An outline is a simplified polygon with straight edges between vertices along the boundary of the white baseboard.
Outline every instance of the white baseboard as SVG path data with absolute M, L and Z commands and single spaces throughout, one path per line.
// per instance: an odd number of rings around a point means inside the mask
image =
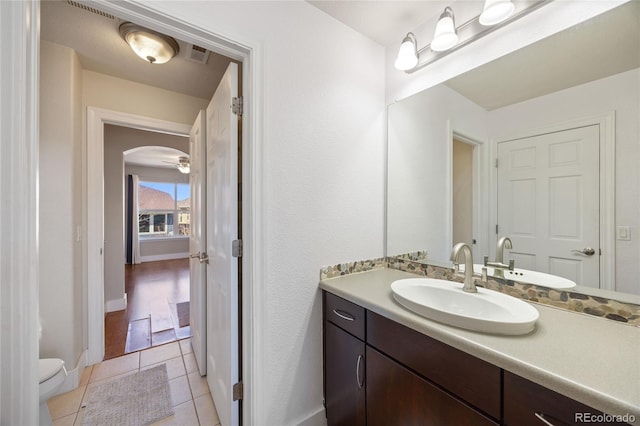
M 172 253 L 159 255 L 141 256 L 140 258 L 141 262 L 147 262 L 167 260 L 181 259 L 190 257 L 188 252 L 186 253 Z
M 327 420 L 325 415 L 325 411 L 324 407 L 320 407 L 314 412 L 294 422 L 298 426 L 327 426 Z
M 63 384 L 59 390 L 56 394 L 60 394 L 68 392 L 75 389 L 79 386 L 81 377 L 84 370 L 86 366 L 87 354 L 87 349 L 81 353 L 78 359 L 77 363 L 75 367 L 71 369 L 69 367 L 71 366 L 65 366 L 67 372 L 67 376 Z
M 105 304 L 105 312 L 112 312 L 126 309 L 127 303 L 127 297 L 126 292 L 123 297 L 122 299 L 108 300 Z

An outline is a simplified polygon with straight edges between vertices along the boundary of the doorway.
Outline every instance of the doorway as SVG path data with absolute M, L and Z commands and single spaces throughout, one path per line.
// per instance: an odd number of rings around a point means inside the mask
M 188 262 L 190 226 L 190 193 L 188 169 L 177 167 L 188 163 L 189 155 L 188 140 L 185 136 L 170 135 L 105 124 L 104 162 L 105 216 L 105 275 L 104 279 L 107 311 L 105 318 L 105 359 L 190 337 L 189 312 L 190 308 Z M 119 285 L 124 280 L 125 304 L 116 306 L 122 290 Z M 124 238 L 122 245 L 117 241 Z
M 453 188 L 452 213 L 453 240 L 456 244 L 462 242 L 472 247 L 473 241 L 473 176 L 473 153 L 474 145 L 463 142 L 454 135 L 453 144 L 453 159 L 452 164 L 453 176 L 452 190 Z
M 242 200 L 236 200 L 244 206 L 240 214 L 245 246 L 243 257 L 242 275 L 244 283 L 249 287 L 253 278 L 261 275 L 254 272 L 255 266 L 253 259 L 260 250 L 259 243 L 254 245 L 253 236 L 260 221 L 260 199 L 253 197 L 255 187 L 261 187 L 259 152 L 254 140 L 259 132 L 252 132 L 252 126 L 258 122 L 254 117 L 255 105 L 260 105 L 255 93 L 260 92 L 261 82 L 252 80 L 260 65 L 251 61 L 254 47 L 242 47 L 230 41 L 228 37 L 222 38 L 215 34 L 187 27 L 171 18 L 151 11 L 143 13 L 144 6 L 134 6 L 117 3 L 106 3 L 99 6 L 107 12 L 128 19 L 134 19 L 156 30 L 173 35 L 179 34 L 181 38 L 221 53 L 240 63 L 243 92 L 253 102 L 245 104 L 244 119 L 240 125 L 244 136 L 241 151 L 246 154 L 241 161 Z M 87 107 L 86 179 L 85 193 L 86 199 L 86 249 L 87 322 L 87 363 L 92 364 L 101 360 L 104 352 L 104 320 L 105 302 L 101 277 L 105 276 L 101 264 L 103 251 L 104 237 L 101 232 L 102 193 L 100 171 L 103 166 L 100 156 L 103 141 L 105 124 L 121 125 L 144 130 L 154 130 L 167 133 L 188 134 L 189 129 L 162 119 L 152 119 L 131 113 L 117 112 L 121 110 L 99 107 Z M 248 381 L 256 360 L 252 358 L 253 348 L 252 324 L 258 322 L 262 314 L 253 312 L 259 304 L 250 302 L 255 298 L 260 299 L 260 290 L 244 291 L 238 304 L 248 308 L 243 310 L 246 320 L 238 322 L 242 330 L 242 358 L 246 355 L 248 368 L 243 368 L 244 383 Z M 245 393 L 244 406 L 249 413 L 255 408 L 245 402 L 249 393 Z M 250 413 L 243 418 L 252 419 Z
M 450 236 L 451 240 L 449 246 L 459 243 L 468 244 L 475 256 L 482 256 L 485 252 L 484 242 L 485 237 L 480 225 L 482 218 L 482 199 L 480 195 L 482 178 L 482 161 L 484 144 L 477 139 L 462 134 L 454 130 L 451 134 L 449 151 L 450 165 Z

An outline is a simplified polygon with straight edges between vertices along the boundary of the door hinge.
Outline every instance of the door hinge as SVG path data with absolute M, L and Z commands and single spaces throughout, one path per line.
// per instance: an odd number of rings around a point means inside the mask
M 495 232 L 497 236 L 499 231 L 499 226 L 497 223 L 495 226 Z
M 235 97 L 233 98 L 232 99 L 232 112 L 236 115 L 240 117 L 243 115 L 243 97 Z
M 233 397 L 233 401 L 243 400 L 243 384 L 242 382 L 238 382 L 233 385 L 233 391 L 232 389 Z
M 495 160 L 495 168 L 498 168 L 499 161 L 497 157 Z
M 243 245 L 242 240 L 234 240 L 232 243 L 232 256 L 237 258 L 242 257 L 243 253 Z

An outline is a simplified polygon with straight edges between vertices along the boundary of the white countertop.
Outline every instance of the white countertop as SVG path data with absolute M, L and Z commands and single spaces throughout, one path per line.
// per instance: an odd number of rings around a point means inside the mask
M 433 321 L 420 316 L 408 310 L 394 300 L 390 286 L 393 281 L 405 278 L 416 278 L 415 274 L 385 268 L 328 279 L 320 281 L 320 288 L 359 305 L 367 309 L 548 388 L 606 413 L 615 415 L 634 414 L 636 424 L 640 425 L 640 328 L 593 316 L 571 312 L 539 304 L 531 303 L 540 313 L 534 332 L 521 336 L 500 336 L 469 331 Z

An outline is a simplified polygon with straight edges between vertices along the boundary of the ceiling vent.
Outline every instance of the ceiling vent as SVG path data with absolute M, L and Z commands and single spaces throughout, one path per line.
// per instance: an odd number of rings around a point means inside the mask
M 72 0 L 67 0 L 67 3 L 72 6 L 76 7 L 89 12 L 102 16 L 109 19 L 116 20 L 115 16 L 89 6 L 81 2 Z
M 202 47 L 191 44 L 187 50 L 186 55 L 186 59 L 203 64 L 207 63 L 209 57 L 210 51 Z

